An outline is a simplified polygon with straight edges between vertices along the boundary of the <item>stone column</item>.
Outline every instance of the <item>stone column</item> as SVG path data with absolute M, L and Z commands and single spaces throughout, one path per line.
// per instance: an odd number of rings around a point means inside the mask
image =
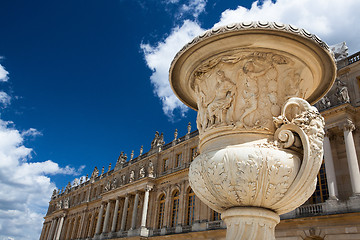
M 120 199 L 118 198 L 117 197 L 115 205 L 113 218 L 112 221 L 111 232 L 115 232 L 116 229 L 117 219 L 118 214 L 119 206 Z
M 85 234 L 84 233 L 87 223 L 87 215 L 88 215 L 86 211 L 83 211 L 83 212 L 80 223 L 79 229 L 78 238 L 82 238 Z
M 147 186 L 145 190 L 144 201 L 142 215 L 141 224 L 141 228 L 146 228 L 147 213 L 148 209 L 149 197 L 149 192 L 151 191 L 152 187 L 148 186 Z
M 90 237 L 91 235 L 91 234 L 93 227 L 94 223 L 96 216 L 95 218 L 95 213 L 93 213 L 91 219 L 91 220 L 88 231 L 89 232 L 85 233 L 85 237 Z
M 104 203 L 101 203 L 101 206 L 98 217 L 98 221 L 97 222 L 95 235 L 96 235 L 100 234 L 101 228 L 102 217 L 104 209 Z
M 348 121 L 344 126 L 344 136 L 346 151 L 347 158 L 350 176 L 353 193 L 354 197 L 360 195 L 360 175 L 358 162 L 356 152 L 352 131 L 355 130 L 355 126 L 352 122 Z
M 53 233 L 53 237 L 52 235 L 51 239 L 55 239 L 56 237 L 56 236 L 58 229 L 60 221 L 59 218 L 56 218 L 55 222 L 56 221 L 55 227 Z
M 139 201 L 139 192 L 136 192 L 134 203 L 133 211 L 132 214 L 131 229 L 135 229 L 136 227 L 137 212 Z
M 54 218 L 51 223 L 50 229 L 49 232 L 47 239 L 47 240 L 51 240 L 53 235 L 54 227 L 56 225 L 56 221 Z
M 164 216 L 163 227 L 161 228 L 165 228 L 170 226 L 171 210 L 171 196 L 170 189 L 171 191 L 171 186 L 168 186 L 166 190 L 166 195 L 164 211 Z
M 109 200 L 107 204 L 107 206 L 106 210 L 104 223 L 102 231 L 102 233 L 106 233 L 107 232 L 107 228 L 110 214 L 111 201 Z
M 186 206 L 186 196 L 185 181 L 182 181 L 180 188 L 179 208 L 179 219 L 178 223 L 181 225 L 185 222 L 185 218 Z
M 330 142 L 329 136 L 331 133 L 328 129 L 324 138 L 324 146 L 323 144 L 324 152 L 324 157 L 326 174 L 328 187 L 329 193 L 329 200 L 338 200 L 337 196 L 338 194 L 336 179 L 335 171 L 334 168 L 333 159 Z
M 60 238 L 61 233 L 63 225 L 64 219 L 64 215 L 62 215 L 60 219 L 60 220 L 57 231 L 55 236 L 55 240 L 59 240 Z
M 140 235 L 146 237 L 150 236 L 149 235 L 149 232 L 146 226 L 147 219 L 147 215 L 149 202 L 149 193 L 152 189 L 152 186 L 147 186 L 145 190 L 144 200 L 143 205 L 142 217 L 141 222 L 141 226 Z
M 129 195 L 126 195 L 123 209 L 121 224 L 121 229 L 119 230 L 124 231 L 125 229 L 127 215 L 127 211 L 129 202 Z
M 67 226 L 66 231 L 65 239 L 70 239 L 71 237 L 71 231 L 69 230 L 73 230 L 71 228 L 72 224 L 71 226 L 72 222 L 72 220 L 70 219 L 69 218 Z

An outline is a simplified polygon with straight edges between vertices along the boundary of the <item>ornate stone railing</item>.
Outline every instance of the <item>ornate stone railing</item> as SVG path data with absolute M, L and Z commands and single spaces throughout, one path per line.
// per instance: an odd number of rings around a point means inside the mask
M 360 51 L 352 55 L 347 58 L 348 64 L 349 65 L 354 63 L 358 61 L 360 61 Z
M 224 224 L 222 220 L 218 220 L 220 221 L 215 221 L 207 222 L 207 228 L 208 230 L 212 230 L 224 228 L 223 226 Z
M 317 204 L 305 205 L 300 207 L 296 209 L 296 216 L 300 217 L 301 216 L 308 216 L 321 215 L 323 212 L 323 203 L 319 203 L 321 204 Z

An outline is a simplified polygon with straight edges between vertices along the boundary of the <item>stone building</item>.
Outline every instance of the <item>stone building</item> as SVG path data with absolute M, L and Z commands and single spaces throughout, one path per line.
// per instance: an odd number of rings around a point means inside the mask
M 188 167 L 197 154 L 198 136 L 197 130 L 192 132 L 189 124 L 187 134 L 179 139 L 175 130 L 173 142 L 165 144 L 162 134 L 156 133 L 149 152 L 143 154 L 142 147 L 137 158 L 132 151 L 129 160 L 125 153 L 121 153 L 113 170 L 109 165 L 107 171 L 95 169 L 89 178 L 72 185 L 69 183 L 63 191 L 54 190 L 44 222 L 40 240 L 65 239 L 118 239 L 122 238 L 137 239 L 225 239 L 226 227 L 219 214 L 202 203 L 194 194 L 188 182 Z M 326 121 L 326 136 L 324 142 L 324 163 L 318 175 L 318 185 L 314 194 L 304 205 L 289 213 L 282 215 L 280 224 L 276 228 L 276 239 L 360 239 L 360 177 L 358 160 L 360 156 L 360 88 L 360 52 L 348 57 L 343 51 L 337 54 L 338 75 L 336 82 L 328 94 L 316 104 Z

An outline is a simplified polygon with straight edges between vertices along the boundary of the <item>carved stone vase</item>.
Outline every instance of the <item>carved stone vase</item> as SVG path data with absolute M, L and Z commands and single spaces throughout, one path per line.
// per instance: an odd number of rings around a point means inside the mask
M 290 25 L 264 22 L 252 22 L 235 24 L 210 30 L 190 42 L 177 54 L 170 67 L 170 82 L 174 92 L 189 107 L 198 111 L 197 122 L 200 139 L 199 149 L 200 155 L 192 162 L 189 172 L 189 181 L 197 197 L 211 208 L 220 213 L 227 226 L 227 239 L 275 239 L 275 226 L 280 222 L 279 215 L 291 211 L 305 202 L 314 192 L 316 185 L 316 177 L 322 162 L 323 153 L 324 121 L 316 108 L 311 106 L 326 94 L 335 80 L 336 68 L 332 55 L 327 45 L 314 35 Z

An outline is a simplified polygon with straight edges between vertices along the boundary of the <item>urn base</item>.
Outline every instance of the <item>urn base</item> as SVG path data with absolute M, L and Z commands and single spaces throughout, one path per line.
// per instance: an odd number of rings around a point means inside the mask
M 222 212 L 221 216 L 227 226 L 226 240 L 275 240 L 275 227 L 280 221 L 279 215 L 272 211 L 264 208 L 252 207 L 236 207 L 228 209 Z

